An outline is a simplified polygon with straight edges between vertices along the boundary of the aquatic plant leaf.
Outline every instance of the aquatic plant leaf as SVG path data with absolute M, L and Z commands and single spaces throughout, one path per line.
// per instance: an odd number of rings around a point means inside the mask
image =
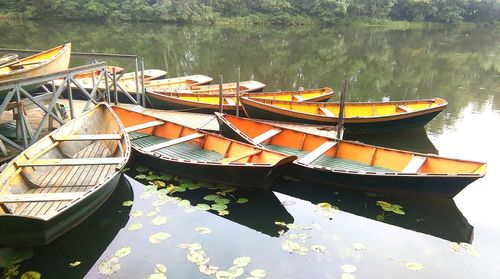
M 136 175 L 135 178 L 138 179 L 144 180 L 148 177 L 147 176 L 143 174 L 138 174 L 140 175 Z
M 208 195 L 202 198 L 205 200 L 210 201 L 215 201 L 215 200 L 220 198 L 219 195 L 211 194 L 209 195 Z
M 216 210 L 224 210 L 228 208 L 229 207 L 225 204 L 221 204 L 215 203 L 217 204 L 213 204 L 211 207 L 211 209 Z
M 348 264 L 344 264 L 346 265 L 343 265 L 339 268 L 341 269 L 343 273 L 351 273 L 355 272 L 357 268 L 356 267 L 356 266 Z
M 159 212 L 152 210 L 154 211 L 149 211 L 146 215 L 147 217 L 151 217 L 157 214 Z
M 470 255 L 475 257 L 479 257 L 480 255 L 480 253 L 475 249 L 473 245 L 468 243 L 462 242 L 459 245 L 466 250 L 466 252 Z
M 227 271 L 230 273 L 231 273 L 232 278 L 235 278 L 240 276 L 244 273 L 244 269 L 238 266 L 234 266 L 230 267 Z
M 249 200 L 246 198 L 239 198 L 236 202 L 236 203 L 241 204 L 247 203 Z
M 7 247 L 2 247 L 4 248 L 0 248 L 0 268 L 7 268 L 11 266 L 24 261 L 31 258 L 34 254 L 33 250 L 29 248 L 23 249 L 15 249 Z
M 149 242 L 153 244 L 158 244 L 162 242 L 162 241 L 167 239 L 171 237 L 172 236 L 168 233 L 164 232 L 157 232 L 159 233 L 152 234 L 148 239 Z
M 308 248 L 299 244 L 299 243 L 293 241 L 288 239 L 287 239 L 283 242 L 282 247 L 282 248 L 290 253 L 293 253 L 304 256 L 307 255 Z
M 223 204 L 225 205 L 230 203 L 230 200 L 226 198 L 219 198 L 213 201 L 218 204 Z
M 219 268 L 217 266 L 209 265 L 199 265 L 199 271 L 204 274 L 207 275 L 212 275 L 216 274 Z
M 282 227 L 286 227 L 287 224 L 281 221 L 275 221 L 275 223 L 274 221 L 275 225 L 282 226 Z
M 207 261 L 208 263 L 208 258 L 201 252 L 190 250 L 190 251 L 187 255 L 188 262 L 189 261 L 200 265 L 202 264 L 206 264 Z
M 366 249 L 365 245 L 359 242 L 354 242 L 353 245 L 354 249 L 358 251 L 365 250 L 366 250 Z
M 204 210 L 210 210 L 211 207 L 209 205 L 205 204 L 197 204 L 196 207 L 197 209 Z
M 163 216 L 158 216 L 156 217 L 150 222 L 154 225 L 162 225 L 166 223 L 167 221 L 167 217 Z
M 130 168 L 125 168 L 121 171 L 124 173 L 130 171 Z
M 81 261 L 74 261 L 76 262 L 69 263 L 70 268 L 71 267 L 75 267 L 81 264 Z
M 196 183 L 192 182 L 185 182 L 187 183 L 183 183 L 182 186 L 190 190 L 194 190 L 199 188 L 199 187 Z
M 384 201 L 378 200 L 380 201 L 376 201 L 376 204 L 379 206 L 383 208 L 388 208 L 392 206 L 392 204 Z
M 157 180 L 161 177 L 160 176 L 153 174 L 148 175 L 146 176 L 146 180 L 150 181 Z
M 382 214 L 378 215 L 376 217 L 377 222 L 378 221 L 384 221 L 385 220 L 385 216 Z
M 342 279 L 355 279 L 355 275 L 351 273 L 342 273 L 341 278 Z
M 175 193 L 176 192 L 184 192 L 186 191 L 186 187 L 180 186 L 174 186 Z
M 127 207 L 129 207 L 133 205 L 133 201 L 129 200 L 125 201 L 122 202 L 122 206 Z
M 250 272 L 251 277 L 252 276 L 258 278 L 264 278 L 266 275 L 266 271 L 262 269 L 255 269 Z
M 208 234 L 212 232 L 211 229 L 210 229 L 206 227 L 198 227 L 193 230 L 197 231 L 200 234 Z
M 286 227 L 291 230 L 296 229 L 299 227 L 295 224 L 291 223 L 288 224 L 286 224 Z
M 189 200 L 182 200 L 177 204 L 182 207 L 187 207 L 191 205 Z
M 458 254 L 463 254 L 459 252 L 460 248 L 460 247 L 459 243 L 453 242 L 449 242 L 448 245 L 452 251 Z
M 218 210 L 218 215 L 221 216 L 225 216 L 229 214 L 229 211 L 227 210 Z
M 131 211 L 130 216 L 134 217 L 138 217 L 142 216 L 142 211 L 140 210 L 136 210 L 132 212 Z
M 216 271 L 216 275 L 215 273 L 217 279 L 231 279 L 232 277 L 231 273 L 227 271 L 218 271 L 217 273 Z
M 41 274 L 39 272 L 33 271 L 29 271 L 24 273 L 23 273 L 20 278 L 21 279 L 39 279 L 41 278 Z
M 153 186 L 154 185 L 158 187 L 165 187 L 166 185 L 166 183 L 162 181 L 158 180 L 157 180 L 153 182 Z
M 251 258 L 247 256 L 240 256 L 242 257 L 237 257 L 233 262 L 234 265 L 237 266 L 242 267 L 246 266 L 251 262 Z
M 394 208 L 393 207 L 392 212 L 399 215 L 405 215 L 405 211 L 402 210 L 398 208 Z
M 118 257 L 124 257 L 131 253 L 131 247 L 129 246 L 125 247 L 123 247 L 119 249 L 115 252 L 115 256 Z
M 422 264 L 415 262 L 408 262 L 407 261 L 406 266 L 409 270 L 419 271 L 423 269 L 424 268 Z
M 314 228 L 310 226 L 300 226 L 299 229 L 304 230 L 311 230 Z
M 157 263 L 156 265 L 155 263 L 155 268 L 154 272 L 157 273 L 166 273 L 167 271 L 167 267 L 165 265 Z
M 322 203 L 319 203 L 316 205 L 322 208 L 328 209 L 333 207 L 330 203 L 324 202 L 320 202 Z
M 149 168 L 145 166 L 141 165 L 137 167 L 136 170 L 137 172 L 141 172 L 140 173 L 149 171 Z
M 129 232 L 130 231 L 134 231 L 139 229 L 143 227 L 143 224 L 141 223 L 134 223 L 132 224 L 128 227 Z
M 119 270 L 121 267 L 119 263 L 119 258 L 117 257 L 112 257 L 112 258 L 105 260 L 98 265 L 97 267 L 98 273 L 106 275 L 110 275 Z
M 168 278 L 164 275 L 166 274 L 160 273 L 155 273 L 150 275 L 149 274 L 148 279 L 166 279 Z
M 311 250 L 312 250 L 318 253 L 326 253 L 327 249 L 328 251 L 327 247 L 326 247 L 322 245 L 313 245 L 311 246 Z
M 189 250 L 193 251 L 202 250 L 203 248 L 201 244 L 197 243 L 191 243 L 187 245 L 187 248 L 189 248 Z

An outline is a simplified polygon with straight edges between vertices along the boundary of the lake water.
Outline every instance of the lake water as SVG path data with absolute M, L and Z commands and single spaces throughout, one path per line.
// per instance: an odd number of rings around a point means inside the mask
M 157 193 L 144 192 L 147 180 L 134 181 L 140 161 L 131 163 L 128 179 L 124 179 L 112 197 L 89 219 L 48 246 L 33 248 L 34 256 L 20 264 L 19 272 L 38 271 L 45 278 L 148 278 L 151 274 L 157 278 L 207 278 L 195 263 L 206 262 L 221 271 L 243 272 L 240 278 L 261 276 L 263 269 L 268 278 L 396 278 L 498 278 L 500 273 L 500 222 L 497 216 L 500 174 L 500 33 L 498 29 L 486 27 L 443 27 L 425 30 L 385 30 L 377 28 L 261 27 L 217 27 L 119 23 L 0 21 L 0 47 L 43 49 L 71 40 L 74 51 L 137 54 L 144 57 L 146 68 L 167 69 L 169 78 L 189 74 L 205 74 L 217 78 L 224 74 L 224 81 L 235 81 L 235 68 L 240 67 L 242 80 L 255 79 L 267 84 L 266 90 L 309 88 L 329 86 L 339 91 L 344 72 L 349 78 L 348 99 L 352 101 L 373 101 L 443 97 L 449 102 L 449 107 L 423 129 L 355 139 L 375 144 L 454 157 L 488 162 L 488 175 L 470 185 L 453 199 L 423 198 L 354 193 L 301 181 L 279 180 L 272 191 L 237 191 L 197 188 L 196 184 L 179 178 L 173 182 L 178 186 L 174 199 L 159 202 Z M 221 212 L 198 210 L 189 205 L 214 203 L 203 198 L 217 193 L 229 199 L 228 209 Z M 381 200 L 402 205 L 405 215 L 385 212 L 375 203 Z M 318 207 L 323 202 L 338 207 L 339 211 Z M 109 62 L 126 67 L 130 61 L 113 60 Z M 132 207 L 122 206 L 122 201 L 134 200 Z M 248 203 L 236 203 L 239 198 L 248 198 Z M 85 62 L 80 59 L 71 62 L 75 65 Z M 112 258 L 116 251 L 122 257 Z M 76 260 L 82 263 L 71 268 Z M 450 242 L 463 243 L 457 247 Z

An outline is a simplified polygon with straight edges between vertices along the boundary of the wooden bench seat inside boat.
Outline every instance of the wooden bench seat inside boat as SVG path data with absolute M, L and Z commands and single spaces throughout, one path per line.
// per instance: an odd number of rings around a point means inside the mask
M 217 152 L 208 150 L 202 148 L 197 145 L 186 143 L 184 142 L 162 148 L 154 151 L 155 152 L 166 156 L 188 160 L 211 161 L 221 161 L 224 157 L 223 155 Z M 167 142 L 171 139 L 164 138 L 141 133 L 134 132 L 130 134 L 132 141 L 132 145 L 142 149 L 146 148 Z
M 106 140 L 121 140 L 122 136 L 121 134 L 91 134 L 87 135 L 79 134 L 77 135 L 68 135 L 58 136 L 54 138 L 54 140 L 59 141 L 87 141 Z

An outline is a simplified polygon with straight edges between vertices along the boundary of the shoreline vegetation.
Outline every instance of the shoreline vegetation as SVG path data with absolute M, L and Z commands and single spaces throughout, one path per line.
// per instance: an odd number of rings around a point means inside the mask
M 89 1 L 69 0 L 47 0 L 42 2 L 34 0 L 6 0 L 0 3 L 0 19 L 43 19 L 49 14 L 51 18 L 67 20 L 92 20 L 136 22 L 195 23 L 222 25 L 285 25 L 294 26 L 319 24 L 324 25 L 348 25 L 396 28 L 420 28 L 433 26 L 437 23 L 482 23 L 498 25 L 500 18 L 500 2 L 496 0 L 458 0 L 454 1 L 438 0 L 312 0 L 308 1 L 292 0 L 258 0 L 254 1 L 234 0 L 93 0 Z

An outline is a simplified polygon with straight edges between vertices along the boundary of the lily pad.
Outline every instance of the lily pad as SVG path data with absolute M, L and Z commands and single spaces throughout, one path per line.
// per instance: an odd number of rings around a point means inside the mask
M 133 201 L 129 200 L 125 201 L 122 202 L 122 206 L 127 207 L 129 207 L 133 205 Z
M 236 202 L 236 203 L 241 204 L 247 203 L 249 200 L 246 198 L 239 198 Z
M 81 261 L 74 261 L 76 262 L 69 263 L 70 268 L 71 267 L 75 267 L 80 265 L 81 263 Z
M 342 273 L 341 278 L 342 279 L 355 279 L 355 275 L 351 273 Z
M 147 175 L 143 174 L 138 174 L 140 175 L 136 175 L 135 178 L 138 179 L 145 180 L 147 177 Z
M 207 195 L 203 197 L 204 200 L 209 201 L 215 201 L 216 199 L 220 199 L 219 195 Z
M 244 273 L 244 269 L 238 266 L 234 266 L 230 267 L 227 271 L 230 273 L 231 273 L 232 278 L 235 278 L 240 276 Z
M 251 261 L 251 258 L 247 256 L 241 256 L 243 257 L 239 257 L 234 260 L 233 263 L 236 266 L 243 267 L 248 265 Z
M 228 208 L 229 207 L 225 204 L 221 204 L 215 203 L 217 204 L 213 204 L 211 207 L 211 209 L 219 211 L 217 210 L 224 210 Z
M 365 250 L 366 250 L 366 247 L 364 246 L 365 245 L 359 242 L 354 242 L 353 245 L 354 249 L 358 251 Z
M 212 275 L 216 274 L 219 268 L 217 266 L 209 265 L 199 265 L 199 271 L 204 274 L 207 275 Z
M 333 207 L 330 203 L 324 202 L 320 202 L 322 203 L 318 203 L 317 206 L 319 207 L 328 209 Z
M 128 247 L 124 247 L 119 249 L 115 252 L 115 256 L 118 257 L 124 257 L 131 253 L 131 247 L 127 246 Z
M 142 211 L 138 210 L 133 211 L 130 215 L 130 216 L 134 217 L 138 217 L 142 216 Z
M 231 273 L 227 271 L 218 271 L 217 273 L 216 271 L 216 275 L 215 273 L 217 279 L 229 279 L 233 278 Z
M 281 221 L 275 221 L 275 223 L 274 221 L 275 225 L 282 226 L 282 227 L 286 227 L 287 224 Z
M 157 180 L 153 182 L 153 186 L 154 185 L 158 187 L 165 187 L 166 185 L 166 183 L 162 181 L 158 180 Z
M 191 205 L 189 200 L 182 200 L 177 204 L 182 207 L 187 207 Z
M 120 270 L 121 267 L 119 263 L 119 258 L 117 257 L 112 257 L 112 258 L 105 260 L 98 265 L 97 267 L 98 273 L 106 275 L 110 275 L 119 270 Z
M 175 193 L 176 192 L 184 192 L 186 191 L 186 187 L 182 186 L 174 186 Z
M 198 227 L 193 230 L 197 231 L 200 234 L 208 234 L 212 232 L 211 229 L 210 229 L 206 227 Z
M 211 207 L 209 205 L 205 204 L 197 204 L 196 207 L 197 209 L 204 210 L 210 210 Z
M 406 265 L 407 268 L 414 271 L 419 271 L 423 269 L 424 268 L 422 264 L 415 262 L 407 262 Z
M 166 279 L 168 278 L 164 275 L 166 274 L 160 273 L 155 273 L 150 275 L 149 274 L 148 279 Z
M 130 231 L 134 231 L 139 229 L 143 227 L 143 224 L 141 223 L 134 223 L 132 224 L 128 227 L 129 232 Z
M 230 200 L 226 198 L 219 198 L 213 201 L 218 204 L 222 204 L 225 205 L 230 203 Z
M 143 165 L 139 166 L 136 168 L 137 173 L 138 172 L 140 172 L 140 173 L 149 171 L 149 168 L 145 166 L 141 166 Z
M 225 216 L 229 214 L 229 211 L 227 210 L 218 210 L 218 215 L 221 216 Z
M 348 264 L 344 265 L 343 265 L 339 268 L 341 269 L 343 273 L 351 273 L 355 272 L 357 268 L 356 267 L 356 266 Z
M 199 265 L 201 264 L 205 264 L 208 262 L 208 258 L 201 252 L 194 251 L 190 250 L 191 251 L 187 254 L 187 258 L 189 262 L 195 263 Z
M 262 269 L 255 269 L 250 272 L 251 277 L 252 276 L 258 278 L 264 278 L 266 275 L 266 271 Z
M 318 253 L 326 253 L 327 249 L 328 251 L 327 247 L 326 247 L 322 245 L 313 245 L 311 246 L 311 250 L 312 250 Z
M 155 264 L 155 270 L 153 270 L 157 273 L 166 273 L 167 271 L 167 267 L 165 265 L 161 264 Z
M 162 241 L 167 239 L 171 237 L 172 236 L 168 233 L 164 232 L 159 232 L 152 235 L 148 238 L 148 241 L 153 244 L 158 244 L 162 242 Z
M 160 179 L 160 176 L 153 174 L 148 175 L 146 176 L 146 180 L 151 181 Z
M 162 225 L 166 223 L 167 221 L 167 217 L 163 216 L 159 216 L 155 217 L 151 222 L 153 225 Z
M 21 279 L 39 279 L 41 278 L 41 274 L 39 272 L 33 271 L 29 271 L 24 273 L 23 273 L 20 278 Z

